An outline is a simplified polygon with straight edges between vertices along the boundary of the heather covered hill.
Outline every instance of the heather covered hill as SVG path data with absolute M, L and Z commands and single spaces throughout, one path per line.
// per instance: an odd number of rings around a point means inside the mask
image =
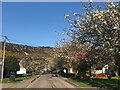
M 36 70 L 39 69 L 39 71 L 42 67 L 42 69 L 45 68 L 45 64 L 46 65 L 47 65 L 46 67 L 49 67 L 52 65 L 54 52 L 53 47 L 36 47 L 24 45 L 19 44 L 7 43 L 6 44 L 6 52 L 5 57 L 12 56 L 17 56 L 15 57 L 19 58 L 20 61 L 25 68 L 33 68 L 33 70 L 36 69 Z M 2 50 L 3 46 L 3 42 L 2 44 L 2 48 L 1 47 L 0 52 L 2 52 L 1 48 Z M 37 62 L 37 66 L 36 64 Z
M 25 52 L 30 54 L 31 53 L 35 52 L 42 53 L 47 51 L 48 53 L 51 49 L 52 51 L 52 47 L 36 47 L 24 45 L 19 44 L 7 43 L 6 44 L 6 50 L 8 51 L 15 52 L 24 53 Z

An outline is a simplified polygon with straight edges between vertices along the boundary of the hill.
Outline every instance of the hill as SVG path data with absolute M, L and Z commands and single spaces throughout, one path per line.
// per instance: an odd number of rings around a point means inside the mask
M 54 49 L 53 47 L 36 47 L 24 45 L 19 44 L 7 43 L 6 44 L 6 53 L 5 57 L 10 56 L 15 56 L 19 58 L 20 62 L 24 62 L 22 63 L 24 67 L 26 62 L 26 61 L 30 63 L 37 62 L 38 63 L 43 62 L 43 58 L 45 62 L 46 61 L 49 67 L 52 65 L 53 59 L 52 61 L 53 57 Z M 1 48 L 0 51 L 1 52 L 2 52 Z M 3 42 L 2 45 L 3 47 Z
M 6 52 L 9 52 L 13 54 L 14 53 L 16 53 L 17 55 L 17 53 L 25 55 L 33 55 L 31 54 L 37 55 L 41 57 L 49 57 L 51 53 L 52 53 L 54 48 L 52 47 L 36 47 L 24 45 L 19 44 L 7 43 L 6 44 Z M 2 49 L 3 47 L 3 42 L 2 44 Z M 8 56 L 7 53 L 6 55 Z

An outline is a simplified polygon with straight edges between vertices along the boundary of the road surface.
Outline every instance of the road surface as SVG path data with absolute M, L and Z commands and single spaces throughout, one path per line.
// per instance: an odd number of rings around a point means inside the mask
M 68 83 L 62 79 L 58 77 L 53 77 L 50 75 L 43 75 L 40 77 L 28 86 L 27 88 L 77 88 L 75 86 Z

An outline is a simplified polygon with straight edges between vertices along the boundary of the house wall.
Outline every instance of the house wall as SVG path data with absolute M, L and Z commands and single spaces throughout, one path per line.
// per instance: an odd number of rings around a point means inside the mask
M 105 77 L 106 76 L 106 72 L 107 72 L 109 68 L 108 67 L 110 66 L 106 65 L 102 68 L 97 70 L 96 69 L 92 71 L 93 76 L 96 77 Z
M 102 69 L 103 73 L 105 74 L 109 68 L 108 64 L 107 66 L 106 64 Z
M 73 68 L 70 68 L 70 73 L 74 73 Z
M 95 74 L 100 74 L 104 72 L 101 70 L 95 70 Z
M 73 68 L 69 68 L 68 71 L 68 73 L 74 74 L 74 72 Z
M 20 68 L 19 72 L 18 70 L 17 73 L 18 74 L 26 74 L 26 69 L 24 68 Z

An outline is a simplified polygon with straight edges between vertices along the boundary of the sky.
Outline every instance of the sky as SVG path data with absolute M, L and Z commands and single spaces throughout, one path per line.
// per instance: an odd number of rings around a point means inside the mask
M 80 2 L 5 2 L 3 3 L 2 4 L 2 34 L 6 36 L 10 39 L 10 42 L 15 43 L 28 45 L 33 46 L 47 46 L 54 47 L 59 38 L 60 38 L 64 37 L 58 34 L 62 33 L 65 28 L 69 28 L 69 24 L 65 18 L 64 20 L 64 15 L 67 14 L 73 14 L 74 12 L 81 13 L 83 14 L 85 10 L 84 9 Z M 104 6 L 103 3 L 98 3 L 96 4 Z
M 80 0 L 2 0 L 2 2 L 80 2 Z M 106 2 L 107 1 L 118 2 L 120 0 L 81 0 L 82 2 L 86 2 L 90 1 L 95 2 Z

